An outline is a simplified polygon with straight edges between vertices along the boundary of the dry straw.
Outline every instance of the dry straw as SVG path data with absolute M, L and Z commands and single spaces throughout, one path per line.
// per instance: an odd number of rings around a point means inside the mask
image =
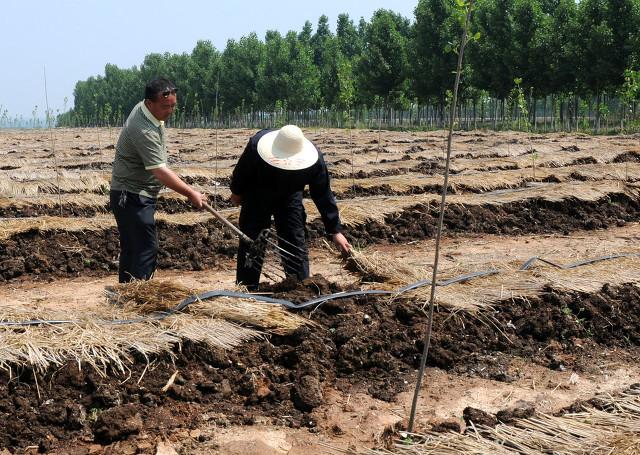
M 501 149 L 491 148 L 493 154 L 498 150 L 501 156 L 497 157 L 488 157 L 479 155 L 468 158 L 459 156 L 455 156 L 450 168 L 455 174 L 450 177 L 457 177 L 461 174 L 473 172 L 488 173 L 497 170 L 515 170 L 521 174 L 525 173 L 532 177 L 532 159 L 531 154 L 527 152 L 528 145 L 521 144 L 521 146 Z M 593 162 L 593 166 L 606 168 L 610 164 L 623 152 L 624 148 L 617 146 L 596 149 L 586 149 L 575 152 L 564 152 L 538 143 L 537 148 L 547 148 L 536 152 L 536 178 L 539 173 L 546 174 L 548 169 L 565 167 L 569 170 L 581 165 L 575 163 L 586 162 Z M 406 151 L 398 151 L 393 158 L 385 162 L 372 163 L 370 159 L 371 151 L 362 154 L 357 168 L 365 172 L 374 171 L 382 173 L 396 173 L 400 171 L 409 172 L 424 163 L 424 159 L 436 159 L 442 156 L 432 144 L 429 150 L 411 154 L 412 159 L 398 159 L 406 155 Z M 344 178 L 350 177 L 351 165 L 346 163 L 340 163 L 331 167 L 332 176 Z M 335 161 L 348 156 L 344 151 L 337 151 L 331 154 Z M 629 162 L 629 168 L 636 163 Z
M 145 317 L 151 312 L 169 310 L 194 292 L 178 283 L 153 280 L 119 285 L 110 293 L 111 301 L 118 304 L 106 303 L 103 307 L 70 323 L 57 324 L 49 323 L 27 326 L 0 326 L 0 368 L 11 371 L 15 366 L 30 366 L 39 371 L 71 361 L 88 364 L 104 375 L 109 366 L 125 373 L 134 360 L 133 353 L 137 352 L 148 358 L 150 355 L 163 354 L 173 355 L 175 346 L 186 340 L 202 343 L 213 348 L 231 349 L 262 334 L 257 328 L 273 333 L 288 333 L 310 321 L 287 311 L 282 306 L 254 301 L 250 299 L 222 298 L 195 303 L 187 307 L 187 312 L 166 315 L 163 319 Z M 53 321 L 70 319 L 68 314 L 37 309 L 9 309 L 3 306 L 0 321 Z
M 196 301 L 185 308 L 192 316 L 215 318 L 232 321 L 239 324 L 253 326 L 271 333 L 282 334 L 290 333 L 301 326 L 310 324 L 311 321 L 287 310 L 281 305 L 257 301 L 250 298 L 221 296 L 203 301 Z M 173 281 L 163 280 L 151 280 L 147 281 L 136 281 L 114 287 L 115 296 L 111 299 L 127 310 L 133 310 L 143 313 L 147 313 L 155 311 L 166 311 L 174 308 L 186 298 L 192 296 L 196 296 L 204 291 L 193 290 Z
M 0 207 L 7 207 L 11 206 L 23 209 L 33 207 L 41 207 L 50 208 L 58 206 L 58 197 L 48 194 L 37 194 L 39 195 L 20 197 L 4 197 L 0 196 Z M 70 207 L 75 207 L 93 209 L 98 212 L 106 212 L 106 206 L 109 198 L 105 195 L 89 193 L 78 193 L 76 194 L 64 194 L 65 204 Z
M 375 282 L 381 284 L 378 288 L 393 289 L 424 279 L 428 276 L 427 270 L 422 268 L 413 266 L 406 261 L 390 257 L 375 251 L 370 253 L 363 250 L 353 249 L 346 263 L 347 267 L 363 276 L 363 280 Z
M 611 163 L 609 164 L 589 164 L 563 167 L 559 168 L 537 168 L 535 181 L 540 182 L 550 181 L 561 182 L 569 182 L 573 180 L 590 181 L 613 180 L 640 180 L 640 163 Z M 526 184 L 534 180 L 529 172 L 522 169 L 487 171 L 467 171 L 463 173 L 449 176 L 449 185 L 457 191 L 485 192 L 506 189 L 522 188 Z M 407 173 L 398 175 L 366 178 L 357 181 L 358 186 L 367 189 L 385 188 L 398 193 L 406 192 L 414 188 L 439 188 L 444 180 L 442 175 L 427 176 L 422 174 Z M 351 188 L 352 183 L 345 179 L 335 179 L 332 184 L 332 188 L 339 193 L 345 192 Z
M 632 182 L 640 179 L 640 163 L 612 163 L 608 164 L 591 164 L 554 168 L 537 168 L 535 181 L 542 182 L 551 180 L 562 183 L 578 179 L 583 181 L 622 180 Z M 53 207 L 57 204 L 55 177 L 46 179 L 22 181 L 7 179 L 0 181 L 0 206 L 10 206 L 27 207 L 33 205 Z M 528 182 L 533 180 L 530 174 L 520 169 L 485 172 L 472 171 L 450 176 L 449 186 L 457 191 L 485 192 L 521 188 Z M 109 183 L 97 175 L 89 175 L 81 178 L 62 177 L 60 181 L 61 192 L 65 194 L 65 204 L 104 210 L 109 199 L 103 194 Z M 407 192 L 414 188 L 435 188 L 442 184 L 442 175 L 427 176 L 420 174 L 408 173 L 399 175 L 361 179 L 357 182 L 359 186 L 367 189 L 384 188 L 400 193 Z M 185 177 L 213 179 L 212 169 L 185 169 Z M 349 179 L 335 179 L 332 185 L 333 189 L 339 193 L 349 190 L 353 184 Z M 162 193 L 161 198 L 182 200 L 182 196 L 172 192 Z
M 135 280 L 129 283 L 125 283 L 114 286 L 111 298 L 112 303 L 122 305 L 125 309 L 136 310 L 141 313 L 149 313 L 159 311 L 167 311 L 173 308 L 186 298 L 197 294 L 194 290 L 175 282 L 163 280 Z
M 230 349 L 261 334 L 257 331 L 239 326 L 224 320 L 183 316 L 174 316 L 161 321 L 121 325 L 99 323 L 94 319 L 79 320 L 74 324 L 44 325 L 21 328 L 0 328 L 0 368 L 8 370 L 16 366 L 29 366 L 39 371 L 44 371 L 53 366 L 59 366 L 69 361 L 90 365 L 96 370 L 105 374 L 108 366 L 125 373 L 134 359 L 132 353 L 137 352 L 147 358 L 151 355 L 165 353 L 173 356 L 173 348 L 183 340 L 187 339 L 203 343 L 213 348 Z M 33 318 L 42 316 L 34 313 Z
M 61 172 L 58 178 L 55 174 L 49 175 L 44 171 L 39 170 L 37 171 L 21 172 L 15 171 L 5 179 L 0 179 L 0 196 L 8 197 L 31 196 L 41 194 L 57 194 L 59 191 L 63 193 L 105 193 L 109 187 L 109 177 L 107 173 L 86 172 L 79 173 L 66 171 Z
M 595 201 L 608 198 L 615 194 L 624 194 L 637 201 L 640 197 L 637 189 L 620 182 L 603 181 L 601 182 L 577 182 L 553 184 L 547 184 L 531 187 L 497 191 L 487 193 L 466 195 L 450 195 L 447 199 L 449 205 L 482 206 L 495 206 L 534 199 L 538 199 L 556 202 L 564 200 Z M 432 194 L 420 195 L 377 197 L 362 198 L 340 201 L 341 218 L 346 225 L 359 225 L 369 221 L 384 221 L 385 217 L 393 213 L 397 213 L 416 205 L 429 206 L 437 206 L 439 196 Z M 311 204 L 305 207 L 314 214 Z
M 397 441 L 392 447 L 359 451 L 332 449 L 337 452 L 352 454 L 370 455 L 395 454 L 420 455 L 467 455 L 471 454 L 484 455 L 533 455 L 546 454 L 569 455 L 610 455 L 614 454 L 629 455 L 640 455 L 640 395 L 636 393 L 627 393 L 614 397 L 603 397 L 610 405 L 610 412 L 593 409 L 560 417 L 541 414 L 528 419 L 521 419 L 511 425 L 499 424 L 494 428 L 470 426 L 464 434 L 427 432 L 423 434 L 413 434 L 401 441 Z
M 604 284 L 617 285 L 628 283 L 640 283 L 640 255 L 603 260 L 568 269 L 561 269 L 538 261 L 529 270 L 518 270 L 519 264 L 501 265 L 495 274 L 477 277 L 443 286 L 439 286 L 436 293 L 436 302 L 446 308 L 471 312 L 490 308 L 499 302 L 538 296 L 549 286 L 558 290 L 591 293 L 599 291 Z M 386 256 L 379 252 L 355 251 L 346 267 L 361 274 L 364 280 L 378 282 L 372 287 L 390 289 L 397 289 L 427 278 L 425 269 Z M 428 285 L 402 293 L 402 297 L 410 300 L 424 301 L 429 298 L 430 288 Z M 449 272 L 441 277 L 440 281 L 458 278 Z

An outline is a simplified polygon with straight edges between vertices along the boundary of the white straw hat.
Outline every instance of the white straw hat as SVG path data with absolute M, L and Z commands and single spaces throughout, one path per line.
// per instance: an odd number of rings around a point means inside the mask
M 257 145 L 258 153 L 263 160 L 274 167 L 287 170 L 299 170 L 308 168 L 318 161 L 318 152 L 314 145 L 306 138 L 300 128 L 295 125 L 286 125 L 278 130 L 269 132 L 260 138 Z

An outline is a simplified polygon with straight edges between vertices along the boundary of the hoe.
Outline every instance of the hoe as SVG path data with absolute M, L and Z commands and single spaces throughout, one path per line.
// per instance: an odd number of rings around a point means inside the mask
M 293 253 L 281 246 L 284 242 L 289 245 L 289 249 L 295 249 L 303 252 L 300 248 L 275 235 L 279 242 L 276 242 L 272 239 L 273 235 L 272 229 L 265 229 L 261 231 L 257 238 L 253 240 L 216 210 L 207 203 L 203 203 L 203 207 L 220 221 L 240 238 L 244 242 L 250 246 L 245 259 L 247 266 L 254 268 L 261 268 L 267 249 L 274 250 L 278 252 L 284 261 L 285 257 L 288 261 L 301 262 L 302 260 L 298 255 Z M 284 279 L 284 276 L 279 277 Z

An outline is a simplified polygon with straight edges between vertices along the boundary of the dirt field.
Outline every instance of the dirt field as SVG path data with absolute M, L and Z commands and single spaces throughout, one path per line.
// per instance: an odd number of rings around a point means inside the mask
M 322 225 L 312 203 L 307 205 L 312 277 L 301 283 L 266 279 L 265 295 L 297 304 L 341 291 L 386 290 L 392 294 L 355 294 L 292 311 L 305 322 L 292 332 L 247 322 L 238 326 L 212 325 L 207 300 L 165 320 L 106 326 L 105 319 L 134 318 L 108 302 L 104 290 L 117 282 L 118 239 L 107 196 L 117 128 L 43 131 L 0 130 L 0 406 L 0 453 L 53 453 L 94 454 L 149 453 L 292 454 L 358 452 L 390 443 L 387 430 L 406 426 L 426 329 L 429 285 L 397 293 L 404 286 L 431 278 L 446 142 L 445 132 L 418 133 L 358 130 L 310 130 L 305 132 L 325 153 L 348 238 L 366 258 L 375 258 L 380 268 L 363 270 L 343 261 L 324 241 Z M 418 432 L 464 431 L 473 412 L 508 423 L 515 417 L 566 413 L 595 398 L 638 390 L 640 375 L 640 136 L 596 137 L 560 134 L 476 132 L 455 134 L 432 340 L 416 419 Z M 236 238 L 207 213 L 194 212 L 179 196 L 167 191 L 159 198 L 159 269 L 155 278 L 200 291 L 234 289 Z M 190 183 L 198 186 L 229 219 L 236 222 L 238 211 L 229 204 L 229 175 L 252 130 L 173 130 L 168 130 L 171 166 Z M 74 321 L 60 324 L 8 325 L 37 319 Z M 220 340 L 227 329 L 238 337 Z

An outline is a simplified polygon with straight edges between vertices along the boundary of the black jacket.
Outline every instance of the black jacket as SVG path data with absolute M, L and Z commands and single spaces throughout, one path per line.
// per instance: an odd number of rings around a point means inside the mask
M 322 154 L 318 148 L 318 161 L 308 168 L 300 170 L 286 170 L 274 167 L 264 161 L 258 153 L 257 146 L 259 139 L 265 134 L 273 130 L 263 129 L 249 139 L 248 143 L 233 171 L 230 186 L 232 193 L 242 196 L 244 201 L 256 198 L 270 207 L 288 199 L 296 193 L 301 193 L 308 184 L 310 195 L 322 218 L 327 234 L 333 234 L 341 231 L 341 227 L 338 209 L 330 185 L 328 170 Z

